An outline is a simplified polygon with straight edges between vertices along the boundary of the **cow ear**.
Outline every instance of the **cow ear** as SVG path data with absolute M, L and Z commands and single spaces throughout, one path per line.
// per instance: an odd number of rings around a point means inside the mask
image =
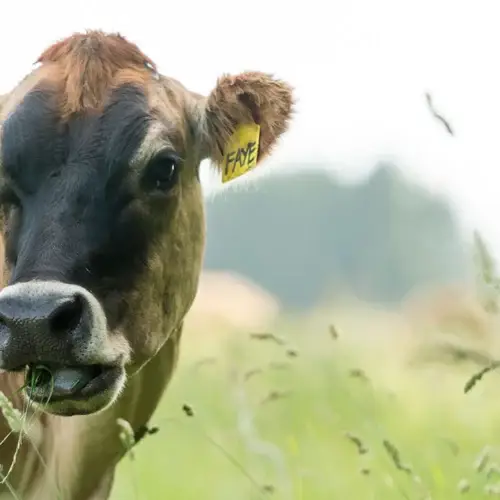
M 223 75 L 204 103 L 203 118 L 203 156 L 210 159 L 221 172 L 223 182 L 238 177 L 259 164 L 272 150 L 281 135 L 286 131 L 293 112 L 294 103 L 293 90 L 286 82 L 276 79 L 271 75 L 259 72 L 247 72 L 234 76 Z

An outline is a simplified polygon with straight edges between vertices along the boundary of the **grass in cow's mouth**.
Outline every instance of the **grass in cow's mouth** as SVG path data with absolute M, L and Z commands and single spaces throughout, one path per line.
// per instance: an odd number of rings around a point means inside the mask
M 10 430 L 0 443 L 1 446 L 12 433 L 17 433 L 18 437 L 11 463 L 6 473 L 0 473 L 0 484 L 4 484 L 12 495 L 13 498 L 19 498 L 8 479 L 17 460 L 18 453 L 21 446 L 23 434 L 29 436 L 30 421 L 27 420 L 28 414 L 29 404 L 25 405 L 23 411 L 21 411 L 13 406 L 12 402 L 0 390 L 0 409 L 10 428 Z M 18 393 L 29 388 L 32 390 L 43 385 L 48 385 L 51 389 L 48 396 L 47 401 L 49 400 L 52 392 L 53 384 L 53 376 L 51 370 L 43 365 L 34 365 L 25 367 L 26 373 L 24 384 L 14 393 Z M 35 448 L 40 456 L 39 450 Z
M 34 365 L 29 367 L 26 379 L 26 383 L 30 385 L 31 388 L 35 388 L 39 386 L 51 384 L 53 377 L 51 370 L 47 366 L 43 365 Z
M 31 389 L 35 389 L 39 387 L 53 384 L 53 375 L 51 369 L 44 365 L 38 364 L 36 365 L 30 365 L 27 372 L 25 382 L 25 387 L 30 387 Z
M 25 377 L 25 383 L 21 389 L 28 393 L 27 394 L 31 396 L 38 391 L 43 391 L 44 388 L 49 389 L 43 398 L 44 404 L 48 403 L 51 398 L 54 388 L 54 375 L 51 369 L 45 365 L 41 364 L 28 365 Z

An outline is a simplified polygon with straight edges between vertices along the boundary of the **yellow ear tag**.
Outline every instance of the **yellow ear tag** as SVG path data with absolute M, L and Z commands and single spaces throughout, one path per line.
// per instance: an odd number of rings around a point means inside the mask
M 228 142 L 224 151 L 223 161 L 220 165 L 222 172 L 222 182 L 224 183 L 241 176 L 256 166 L 258 157 L 260 130 L 260 126 L 254 123 L 238 126 L 233 133 Z

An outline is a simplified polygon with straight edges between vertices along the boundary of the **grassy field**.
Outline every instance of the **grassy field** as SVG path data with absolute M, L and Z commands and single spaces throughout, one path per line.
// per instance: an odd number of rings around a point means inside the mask
M 161 499 L 251 500 L 263 498 L 308 500 L 345 499 L 361 500 L 487 498 L 500 495 L 500 414 L 498 374 L 490 373 L 468 393 L 464 394 L 464 384 L 480 367 L 471 362 L 425 364 L 409 368 L 408 357 L 415 349 L 408 334 L 397 332 L 397 324 L 362 316 L 346 318 L 334 338 L 325 317 L 306 322 L 292 319 L 277 326 L 274 332 L 286 341 L 253 338 L 250 334 L 234 334 L 231 341 L 223 342 L 204 359 L 199 347 L 196 356 L 190 354 L 190 338 L 186 335 L 183 362 L 152 423 L 160 428 L 157 434 L 145 438 L 136 448 L 134 459 L 126 457 L 121 464 L 112 498 L 116 500 Z M 205 338 L 211 338 L 208 326 Z

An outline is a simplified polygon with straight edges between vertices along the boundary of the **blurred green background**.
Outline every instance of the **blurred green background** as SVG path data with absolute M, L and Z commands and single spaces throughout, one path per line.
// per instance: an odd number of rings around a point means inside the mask
M 362 331 L 357 331 L 356 340 L 333 339 L 328 329 L 303 323 L 302 327 L 282 326 L 278 333 L 291 332 L 288 338 L 298 356 L 287 355 L 287 347 L 278 345 L 273 340 L 259 340 L 243 335 L 237 340 L 229 341 L 217 356 L 184 363 L 152 422 L 161 430 L 138 445 L 133 460 L 127 456 L 121 463 L 113 498 L 126 500 L 170 498 L 189 499 L 257 499 L 262 498 L 319 499 L 342 498 L 365 499 L 457 499 L 460 487 L 470 487 L 467 498 L 486 498 L 488 489 L 500 481 L 500 455 L 497 448 L 500 425 L 496 375 L 486 376 L 468 395 L 463 392 L 464 384 L 478 368 L 467 358 L 446 363 L 417 365 L 409 369 L 402 360 L 416 347 L 399 342 L 360 346 Z M 384 447 L 385 439 L 398 449 L 401 463 L 410 470 L 399 470 Z M 486 449 L 490 458 L 479 471 L 477 463 Z M 187 404 L 194 411 L 194 416 L 187 416 L 182 408 Z M 380 318 L 375 328 L 383 328 L 384 322 Z M 349 436 L 361 439 L 360 447 Z

